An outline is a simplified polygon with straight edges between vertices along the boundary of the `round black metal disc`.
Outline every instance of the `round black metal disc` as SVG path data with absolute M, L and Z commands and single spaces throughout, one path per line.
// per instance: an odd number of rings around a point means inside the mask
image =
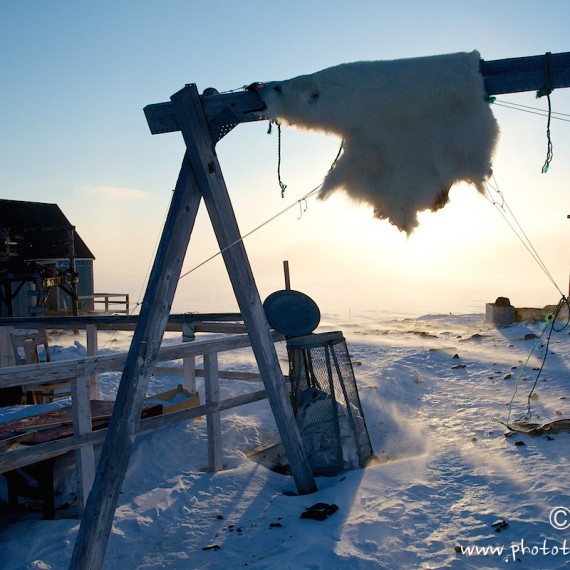
M 317 327 L 320 321 L 320 311 L 316 303 L 307 295 L 298 291 L 292 290 L 280 290 L 269 295 L 263 304 L 268 322 L 271 327 L 282 334 L 289 337 L 303 336 L 312 333 Z

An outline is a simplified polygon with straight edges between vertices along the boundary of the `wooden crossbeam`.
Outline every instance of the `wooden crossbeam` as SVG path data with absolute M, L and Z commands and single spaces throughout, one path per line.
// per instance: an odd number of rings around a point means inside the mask
M 252 91 L 234 92 L 235 93 L 203 95 L 201 97 L 202 104 L 207 121 L 211 131 L 213 123 L 220 122 L 235 126 L 240 123 L 262 120 L 261 116 L 252 113 L 264 111 L 265 105 L 256 92 Z M 152 134 L 159 134 L 180 131 L 180 126 L 172 102 L 164 102 L 145 106 L 144 112 Z M 216 142 L 222 137 L 211 133 Z
M 570 87 L 570 52 L 552 54 L 488 61 L 481 60 L 481 72 L 484 79 L 487 95 L 495 95 L 549 89 L 566 88 Z
M 557 89 L 570 87 L 570 51 L 556 54 L 531 56 L 488 61 L 481 60 L 481 72 L 483 76 L 487 94 L 492 95 L 540 90 L 547 88 Z M 241 92 L 207 94 L 208 90 L 200 97 L 215 143 L 238 123 L 263 120 L 261 113 L 266 106 L 254 90 Z M 158 134 L 179 131 L 180 127 L 171 101 L 146 106 L 144 110 L 151 133 Z M 228 121 L 226 129 L 222 126 Z

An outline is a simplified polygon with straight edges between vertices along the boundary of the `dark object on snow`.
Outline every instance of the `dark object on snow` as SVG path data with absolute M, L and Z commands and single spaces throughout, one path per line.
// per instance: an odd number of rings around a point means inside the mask
M 301 515 L 301 519 L 309 519 L 321 521 L 324 520 L 336 512 L 337 512 L 339 507 L 335 504 L 330 504 L 319 502 L 306 509 Z
M 562 433 L 570 433 L 570 419 L 566 418 L 563 418 L 542 424 L 520 421 L 515 423 L 508 427 L 514 431 L 509 433 L 518 432 L 525 433 L 531 435 L 557 434 Z
M 494 522 L 491 526 L 495 528 L 495 532 L 501 532 L 501 530 L 506 528 L 509 526 L 507 522 L 506 521 L 501 519 Z
M 217 544 L 211 544 L 213 545 L 209 545 L 202 548 L 202 550 L 206 551 L 209 550 L 220 550 L 221 548 L 221 546 Z

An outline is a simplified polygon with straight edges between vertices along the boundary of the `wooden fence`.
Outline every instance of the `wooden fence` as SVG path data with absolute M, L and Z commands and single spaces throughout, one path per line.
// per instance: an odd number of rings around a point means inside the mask
M 115 313 L 119 313 L 130 314 L 130 295 L 127 293 L 95 293 L 91 295 L 79 296 L 79 301 L 91 300 L 95 310 L 102 308 L 95 305 L 103 305 L 102 310 L 107 313 L 111 310 Z M 116 308 L 116 305 L 123 308 Z
M 251 347 L 249 336 L 243 333 L 243 324 L 235 323 L 205 322 L 195 319 L 190 324 L 187 317 L 177 319 L 175 315 L 169 324 L 169 330 L 185 331 L 183 338 L 188 338 L 189 332 L 228 332 L 232 333 L 207 338 L 197 338 L 192 342 L 183 342 L 161 347 L 157 359 L 156 373 L 181 374 L 184 379 L 184 387 L 191 392 L 196 392 L 195 376 L 203 376 L 205 384 L 205 402 L 198 406 L 140 420 L 138 433 L 157 429 L 167 425 L 190 420 L 197 417 L 206 416 L 208 443 L 208 468 L 212 471 L 222 470 L 222 444 L 219 412 L 266 398 L 266 390 L 260 390 L 223 400 L 219 400 L 219 379 L 260 380 L 260 374 L 234 371 L 221 371 L 218 367 L 218 353 Z M 74 451 L 80 514 L 94 481 L 95 471 L 94 446 L 102 444 L 106 436 L 107 429 L 92 431 L 90 399 L 94 399 L 93 381 L 100 372 L 122 371 L 127 357 L 127 352 L 117 352 L 112 354 L 94 355 L 76 359 L 17 366 L 0 366 L 0 388 L 65 381 L 71 381 L 73 427 L 74 436 L 36 445 L 22 445 L 10 451 L 0 451 L 0 474 Z M 88 322 L 87 318 L 61 317 L 70 330 L 81 326 L 86 328 L 92 351 L 97 344 L 97 329 L 108 328 L 123 330 L 134 327 L 134 323 L 124 322 L 125 317 L 115 317 L 109 322 Z M 182 359 L 183 368 L 160 367 L 158 363 Z M 195 358 L 202 356 L 204 365 L 202 369 L 195 368 Z M 280 334 L 273 333 L 274 343 L 284 339 Z M 5 323 L 5 319 L 0 319 L 0 331 Z M 52 327 L 55 323 L 53 319 L 43 319 L 49 321 Z M 19 322 L 17 326 L 27 323 Z

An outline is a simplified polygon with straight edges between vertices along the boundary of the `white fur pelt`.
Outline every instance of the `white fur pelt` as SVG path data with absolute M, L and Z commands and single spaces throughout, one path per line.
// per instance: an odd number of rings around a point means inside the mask
M 354 201 L 372 204 L 376 218 L 386 219 L 408 234 L 418 225 L 417 212 L 424 210 L 437 210 L 446 204 L 450 187 L 459 180 L 473 183 L 482 193 L 484 180 L 490 175 L 492 155 L 498 135 L 498 127 L 485 97 L 483 79 L 479 71 L 480 56 L 476 50 L 472 52 L 388 61 L 367 61 L 343 64 L 314 73 L 278 82 L 266 83 L 257 90 L 267 107 L 263 116 L 303 128 L 339 135 L 343 140 L 343 151 L 337 162 L 325 178 L 319 196 L 324 199 L 337 189 L 343 189 Z

